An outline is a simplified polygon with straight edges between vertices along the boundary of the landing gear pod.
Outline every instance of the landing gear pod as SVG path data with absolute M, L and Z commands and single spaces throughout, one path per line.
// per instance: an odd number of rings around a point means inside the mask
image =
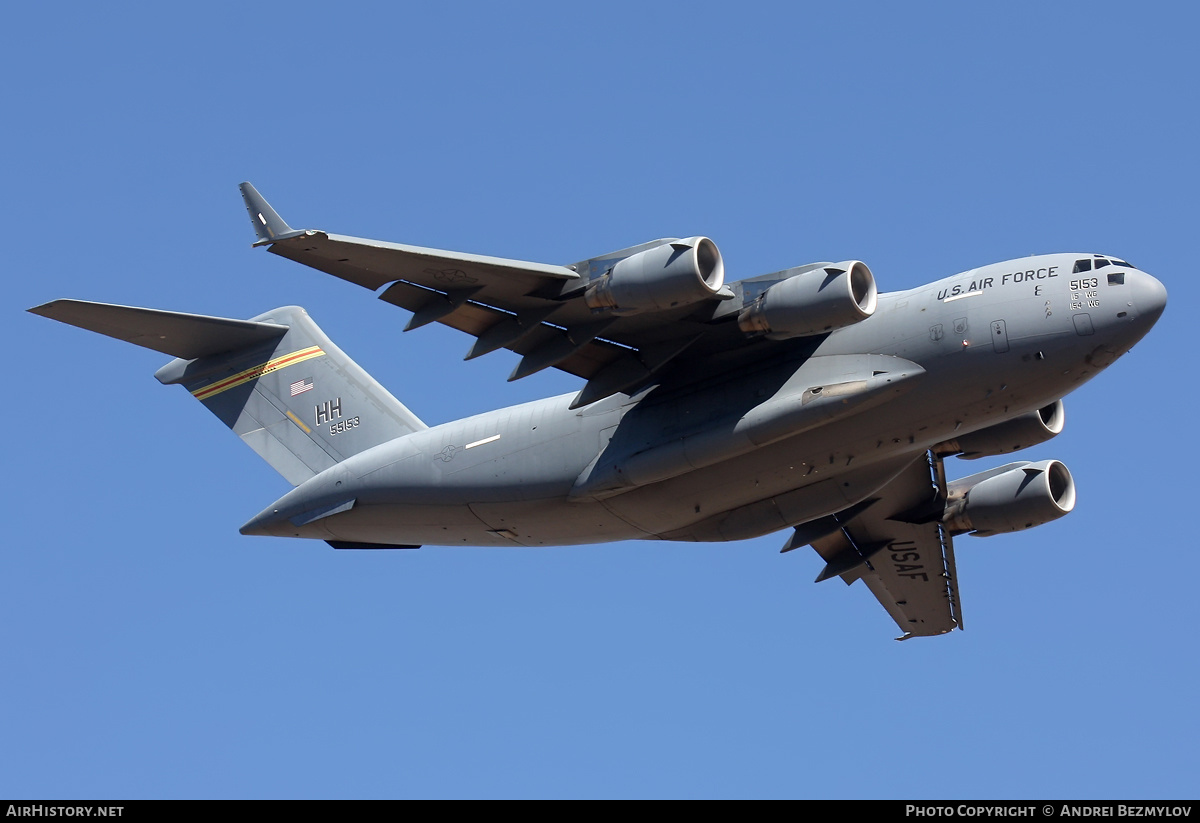
M 715 297 L 724 285 L 723 259 L 715 244 L 708 238 L 698 236 L 672 242 L 635 254 L 616 263 L 613 268 L 588 287 L 585 293 L 585 302 L 591 310 L 610 309 L 617 314 L 635 314 L 684 306 Z
M 750 335 L 765 335 L 768 339 L 777 340 L 816 335 L 861 322 L 873 314 L 877 304 L 877 289 L 873 275 L 867 265 L 860 261 L 845 261 L 806 272 L 776 283 L 739 314 L 738 323 L 743 332 Z

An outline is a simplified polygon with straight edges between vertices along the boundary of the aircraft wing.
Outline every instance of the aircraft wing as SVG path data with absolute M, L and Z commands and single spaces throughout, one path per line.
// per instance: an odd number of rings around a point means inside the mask
M 254 245 L 268 245 L 270 251 L 380 293 L 379 298 L 414 313 L 405 331 L 433 322 L 445 324 L 478 338 L 465 355 L 467 360 L 504 347 L 523 356 L 508 380 L 515 380 L 551 366 L 588 380 L 572 407 L 577 407 L 640 384 L 713 329 L 713 320 L 737 317 L 743 285 L 737 284 L 738 294 L 726 286 L 710 302 L 639 315 L 596 315 L 582 299 L 588 283 L 628 256 L 675 241 L 668 237 L 567 266 L 536 263 L 439 250 L 333 234 L 317 230 L 295 230 L 283 221 L 250 183 L 242 183 L 240 188 L 259 240 Z M 744 335 L 726 333 L 712 351 L 748 346 Z M 782 277 L 764 276 L 760 291 Z M 724 330 L 736 324 L 722 323 Z
M 915 461 L 872 498 L 837 516 L 824 525 L 829 532 L 810 543 L 827 564 L 817 582 L 838 575 L 849 585 L 861 579 L 905 633 L 900 639 L 943 634 L 962 626 L 952 539 L 940 522 L 946 490 L 941 458 L 930 454 Z M 794 543 L 805 538 L 804 529 L 814 530 L 814 525 L 801 526 L 785 550 L 797 547 Z

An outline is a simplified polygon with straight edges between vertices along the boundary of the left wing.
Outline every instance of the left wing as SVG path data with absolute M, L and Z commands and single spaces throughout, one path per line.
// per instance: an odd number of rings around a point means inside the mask
M 861 579 L 905 633 L 900 639 L 943 634 L 963 626 L 951 535 L 941 522 L 946 496 L 946 485 L 941 458 L 930 452 L 918 459 L 871 498 L 846 511 L 798 528 L 783 551 L 809 543 L 827 563 L 817 582 L 839 575 L 849 585 Z

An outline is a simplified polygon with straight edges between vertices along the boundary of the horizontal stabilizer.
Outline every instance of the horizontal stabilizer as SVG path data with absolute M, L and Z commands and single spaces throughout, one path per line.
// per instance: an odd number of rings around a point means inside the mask
M 282 306 L 248 321 L 72 300 L 60 300 L 33 308 L 30 312 L 176 357 L 154 373 L 162 384 L 180 384 L 293 485 L 298 485 L 342 461 L 381 444 L 428 427 L 339 349 L 299 306 Z M 295 527 L 350 509 L 354 499 L 338 501 L 338 505 L 307 514 Z
M 60 299 L 28 310 L 32 313 L 182 359 L 190 360 L 242 349 L 281 337 L 288 331 L 288 326 L 276 324 L 66 299 Z

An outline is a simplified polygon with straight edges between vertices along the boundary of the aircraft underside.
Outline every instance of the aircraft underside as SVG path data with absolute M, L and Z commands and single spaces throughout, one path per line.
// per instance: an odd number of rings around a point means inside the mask
M 241 527 L 244 534 L 315 538 L 345 549 L 466 545 L 495 547 L 571 545 L 630 539 L 731 542 L 789 529 L 784 551 L 810 545 L 826 563 L 817 580 L 863 581 L 908 637 L 943 633 L 962 624 L 952 538 L 1020 531 L 1066 515 L 1075 504 L 1074 482 L 1058 461 L 1018 461 L 949 481 L 944 458 L 1002 456 L 1046 441 L 1063 429 L 1062 397 L 1122 356 L 1151 328 L 1167 304 L 1163 284 L 1123 260 L 1092 254 L 1041 255 L 988 265 L 903 292 L 879 294 L 871 270 L 861 261 L 810 264 L 727 284 L 721 252 L 706 236 L 658 240 L 565 266 L 509 260 L 290 228 L 249 183 L 241 189 L 260 246 L 365 288 L 413 314 L 406 331 L 437 321 L 474 337 L 467 359 L 505 348 L 519 356 L 510 381 L 552 366 L 582 379 L 579 392 L 429 427 L 341 351 L 300 307 L 284 306 L 247 321 L 64 299 L 30 311 L 172 355 L 155 376 L 164 384 L 181 385 L 295 487 Z

